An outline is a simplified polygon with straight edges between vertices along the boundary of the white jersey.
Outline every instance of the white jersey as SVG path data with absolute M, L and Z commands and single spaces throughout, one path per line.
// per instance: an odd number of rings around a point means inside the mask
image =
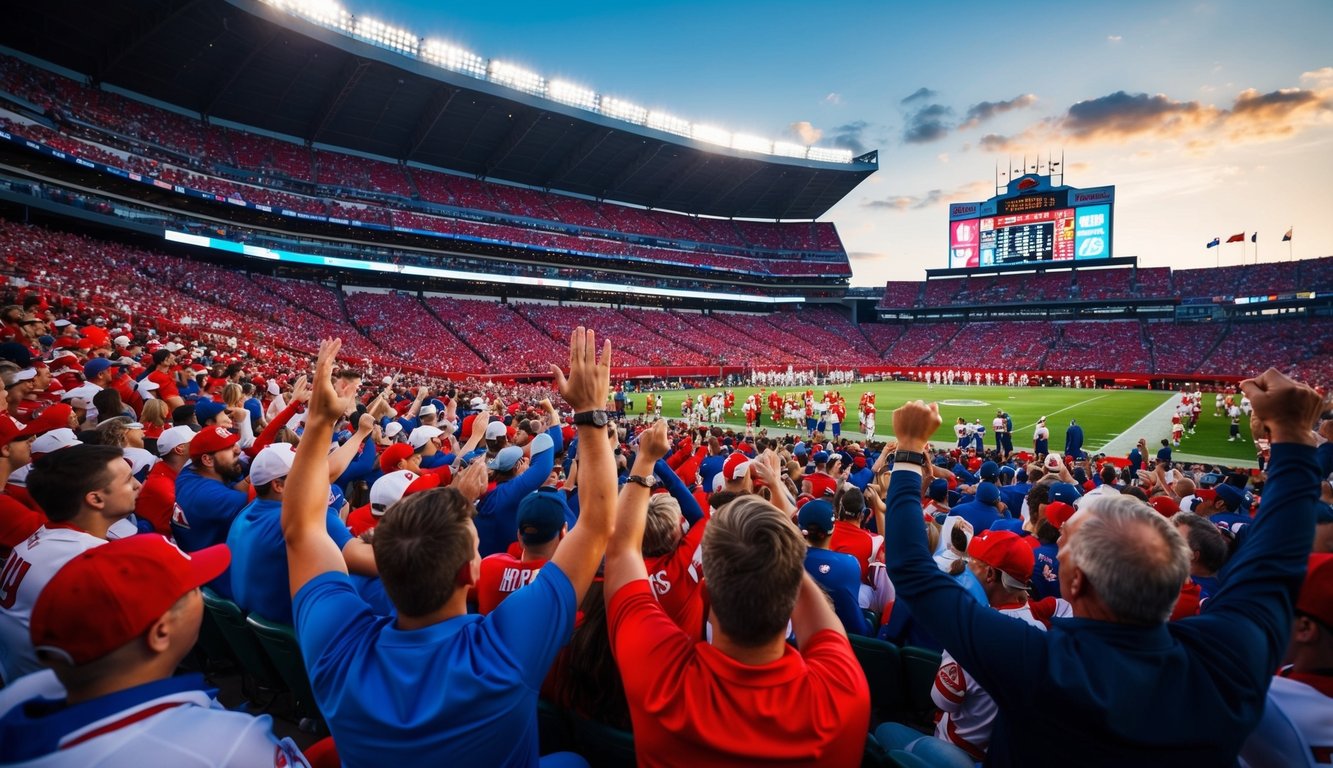
M 1001 434 L 1007 431 L 1007 424 L 1005 419 L 1001 417 L 996 417 L 992 423 L 992 428 L 995 433 Z
M 1298 766 L 1327 766 L 1333 763 L 1333 699 L 1308 684 L 1280 676 L 1274 676 L 1268 693 L 1264 713 L 1258 726 L 1247 740 L 1240 753 L 1240 763 L 1251 768 L 1292 768 Z
M 951 743 L 966 751 L 975 759 L 982 760 L 989 745 L 993 724 L 998 708 L 991 696 L 968 675 L 946 650 L 942 655 L 941 663 L 931 691 L 932 699 L 943 712 L 936 725 L 935 736 Z M 1011 616 L 1044 630 L 1044 625 L 1033 616 L 1028 605 L 998 609 L 1000 613 Z
M 961 440 L 967 436 L 968 432 L 968 425 L 964 424 L 956 424 L 954 428 L 956 439 Z
M 29 626 L 33 607 L 40 592 L 62 566 L 79 554 L 106 541 L 80 530 L 67 527 L 48 527 L 49 523 L 41 527 L 11 552 L 0 574 L 0 665 L 5 680 L 13 680 L 22 675 L 41 670 L 29 636 Z
M 229 711 L 201 690 L 176 690 L 108 714 L 61 736 L 53 751 L 11 765 L 35 768 L 145 768 L 158 765 L 185 768 L 272 766 L 279 768 L 309 768 L 309 763 L 290 739 L 278 740 L 272 732 L 272 718 Z M 0 692 L 0 717 L 32 698 L 63 699 L 66 693 L 53 673 L 47 670 L 17 680 L 15 685 Z

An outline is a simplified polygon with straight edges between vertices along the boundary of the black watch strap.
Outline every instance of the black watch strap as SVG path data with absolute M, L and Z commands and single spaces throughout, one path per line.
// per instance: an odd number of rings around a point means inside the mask
M 895 464 L 900 463 L 911 464 L 924 467 L 928 465 L 928 458 L 925 453 L 903 450 L 899 450 L 894 454 L 893 459 Z
M 656 487 L 658 483 L 657 479 L 654 477 L 645 477 L 637 475 L 629 475 L 626 479 L 626 483 L 631 483 L 639 485 L 650 490 Z
M 607 411 L 603 410 L 592 410 L 574 413 L 572 421 L 575 426 L 592 426 L 601 427 L 606 425 L 609 421 L 609 416 Z

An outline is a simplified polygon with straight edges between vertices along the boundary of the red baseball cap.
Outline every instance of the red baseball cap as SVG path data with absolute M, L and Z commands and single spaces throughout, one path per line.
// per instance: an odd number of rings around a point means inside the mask
M 239 442 L 240 436 L 223 427 L 217 426 L 210 426 L 203 429 L 191 439 L 189 453 L 192 458 L 228 449 Z
M 44 409 L 38 417 L 31 422 L 29 427 L 32 434 L 39 434 L 59 428 L 69 427 L 69 418 L 74 411 L 68 403 L 55 403 Z
M 1159 494 L 1150 498 L 1148 504 L 1165 517 L 1169 518 L 1180 511 L 1179 504 L 1174 500 L 1168 496 Z
M 159 534 L 144 534 L 110 542 L 84 551 L 65 564 L 41 591 L 31 614 L 30 634 L 35 649 L 57 654 L 75 666 L 97 660 L 129 643 L 145 631 L 184 595 L 224 573 L 230 562 L 230 552 L 223 543 L 187 555 Z
M 750 462 L 748 458 L 741 451 L 736 451 L 729 455 L 724 463 L 723 472 L 725 480 L 738 480 L 744 477 L 748 471 Z
M 40 432 L 31 425 L 23 426 L 16 423 L 14 419 L 4 414 L 0 414 L 0 443 L 7 444 L 16 440 L 33 436 Z
M 397 469 L 398 463 L 409 458 L 414 454 L 414 450 L 409 444 L 403 443 L 396 443 L 386 448 L 381 454 L 379 460 L 381 471 L 385 473 L 391 472 Z
M 1065 502 L 1057 502 L 1047 503 L 1043 508 L 1043 513 L 1048 522 L 1058 529 L 1073 516 L 1076 511 L 1073 506 Z
M 1032 548 L 1025 543 L 1019 535 L 1011 531 L 986 530 L 974 535 L 967 548 L 969 556 L 1001 571 L 1015 580 L 1017 584 L 1005 584 L 1013 588 L 1020 588 L 1030 580 L 1034 569 L 1035 558 Z
M 1328 627 L 1333 627 L 1333 553 L 1316 553 L 1309 556 L 1307 572 L 1295 607 L 1296 611 L 1309 615 Z

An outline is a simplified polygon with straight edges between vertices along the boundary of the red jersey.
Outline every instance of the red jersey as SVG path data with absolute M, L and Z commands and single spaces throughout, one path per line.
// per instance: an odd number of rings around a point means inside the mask
M 165 536 L 172 536 L 172 531 L 170 523 L 175 503 L 175 481 L 178 473 L 164 461 L 159 461 L 153 465 L 143 483 L 136 501 L 135 513 L 141 518 L 151 523 L 155 531 Z
M 704 639 L 703 569 L 700 545 L 707 520 L 700 520 L 683 537 L 674 552 L 654 558 L 646 558 L 645 564 L 652 589 L 663 609 L 672 620 L 695 641 Z
M 805 476 L 805 480 L 809 482 L 811 487 L 811 494 L 817 499 L 823 498 L 826 495 L 832 495 L 836 494 L 838 481 L 828 474 L 821 472 L 816 472 L 809 475 Z
M 831 629 L 814 634 L 800 652 L 786 644 L 781 659 L 759 666 L 744 665 L 707 643 L 693 641 L 669 618 L 655 599 L 647 580 L 635 580 L 614 594 L 608 608 L 608 629 L 612 650 L 621 672 L 632 721 L 639 766 L 691 765 L 860 766 L 871 715 L 868 682 L 845 636 Z
M 876 536 L 853 522 L 846 520 L 836 520 L 829 547 L 833 551 L 852 555 L 857 561 L 860 568 L 863 583 L 869 583 L 869 565 L 871 561 L 879 558 L 883 541 L 882 537 Z
M 484 616 L 493 610 L 511 593 L 531 583 L 537 576 L 540 570 L 548 561 L 544 558 L 529 560 L 520 560 L 505 552 L 491 555 L 481 561 L 479 577 L 475 589 L 479 613 Z
M 0 494 L 0 546 L 10 551 L 31 536 L 37 529 L 46 524 L 48 518 L 42 513 L 29 508 L 8 495 Z
M 157 397 L 166 400 L 181 397 L 173 375 L 169 373 L 164 373 L 156 370 L 148 374 L 147 379 L 148 380 L 158 384 Z

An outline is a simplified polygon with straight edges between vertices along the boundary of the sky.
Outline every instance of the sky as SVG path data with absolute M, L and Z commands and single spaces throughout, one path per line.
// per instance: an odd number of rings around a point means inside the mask
M 803 2 L 543 2 L 443 3 L 424 0 L 342 0 L 346 9 L 459 45 L 485 58 L 501 59 L 692 121 L 777 139 L 879 153 L 880 169 L 822 217 L 836 225 L 851 259 L 854 286 L 923 279 L 925 269 L 947 267 L 947 203 L 981 201 L 995 194 L 995 170 L 1064 158 L 1064 183 L 1074 187 L 1116 186 L 1112 255 L 1138 257 L 1140 265 L 1186 268 L 1333 256 L 1333 0 L 1167 2 Z M 1205 243 L 1242 232 L 1246 243 L 1207 250 Z M 1279 240 L 1293 228 L 1291 247 Z

